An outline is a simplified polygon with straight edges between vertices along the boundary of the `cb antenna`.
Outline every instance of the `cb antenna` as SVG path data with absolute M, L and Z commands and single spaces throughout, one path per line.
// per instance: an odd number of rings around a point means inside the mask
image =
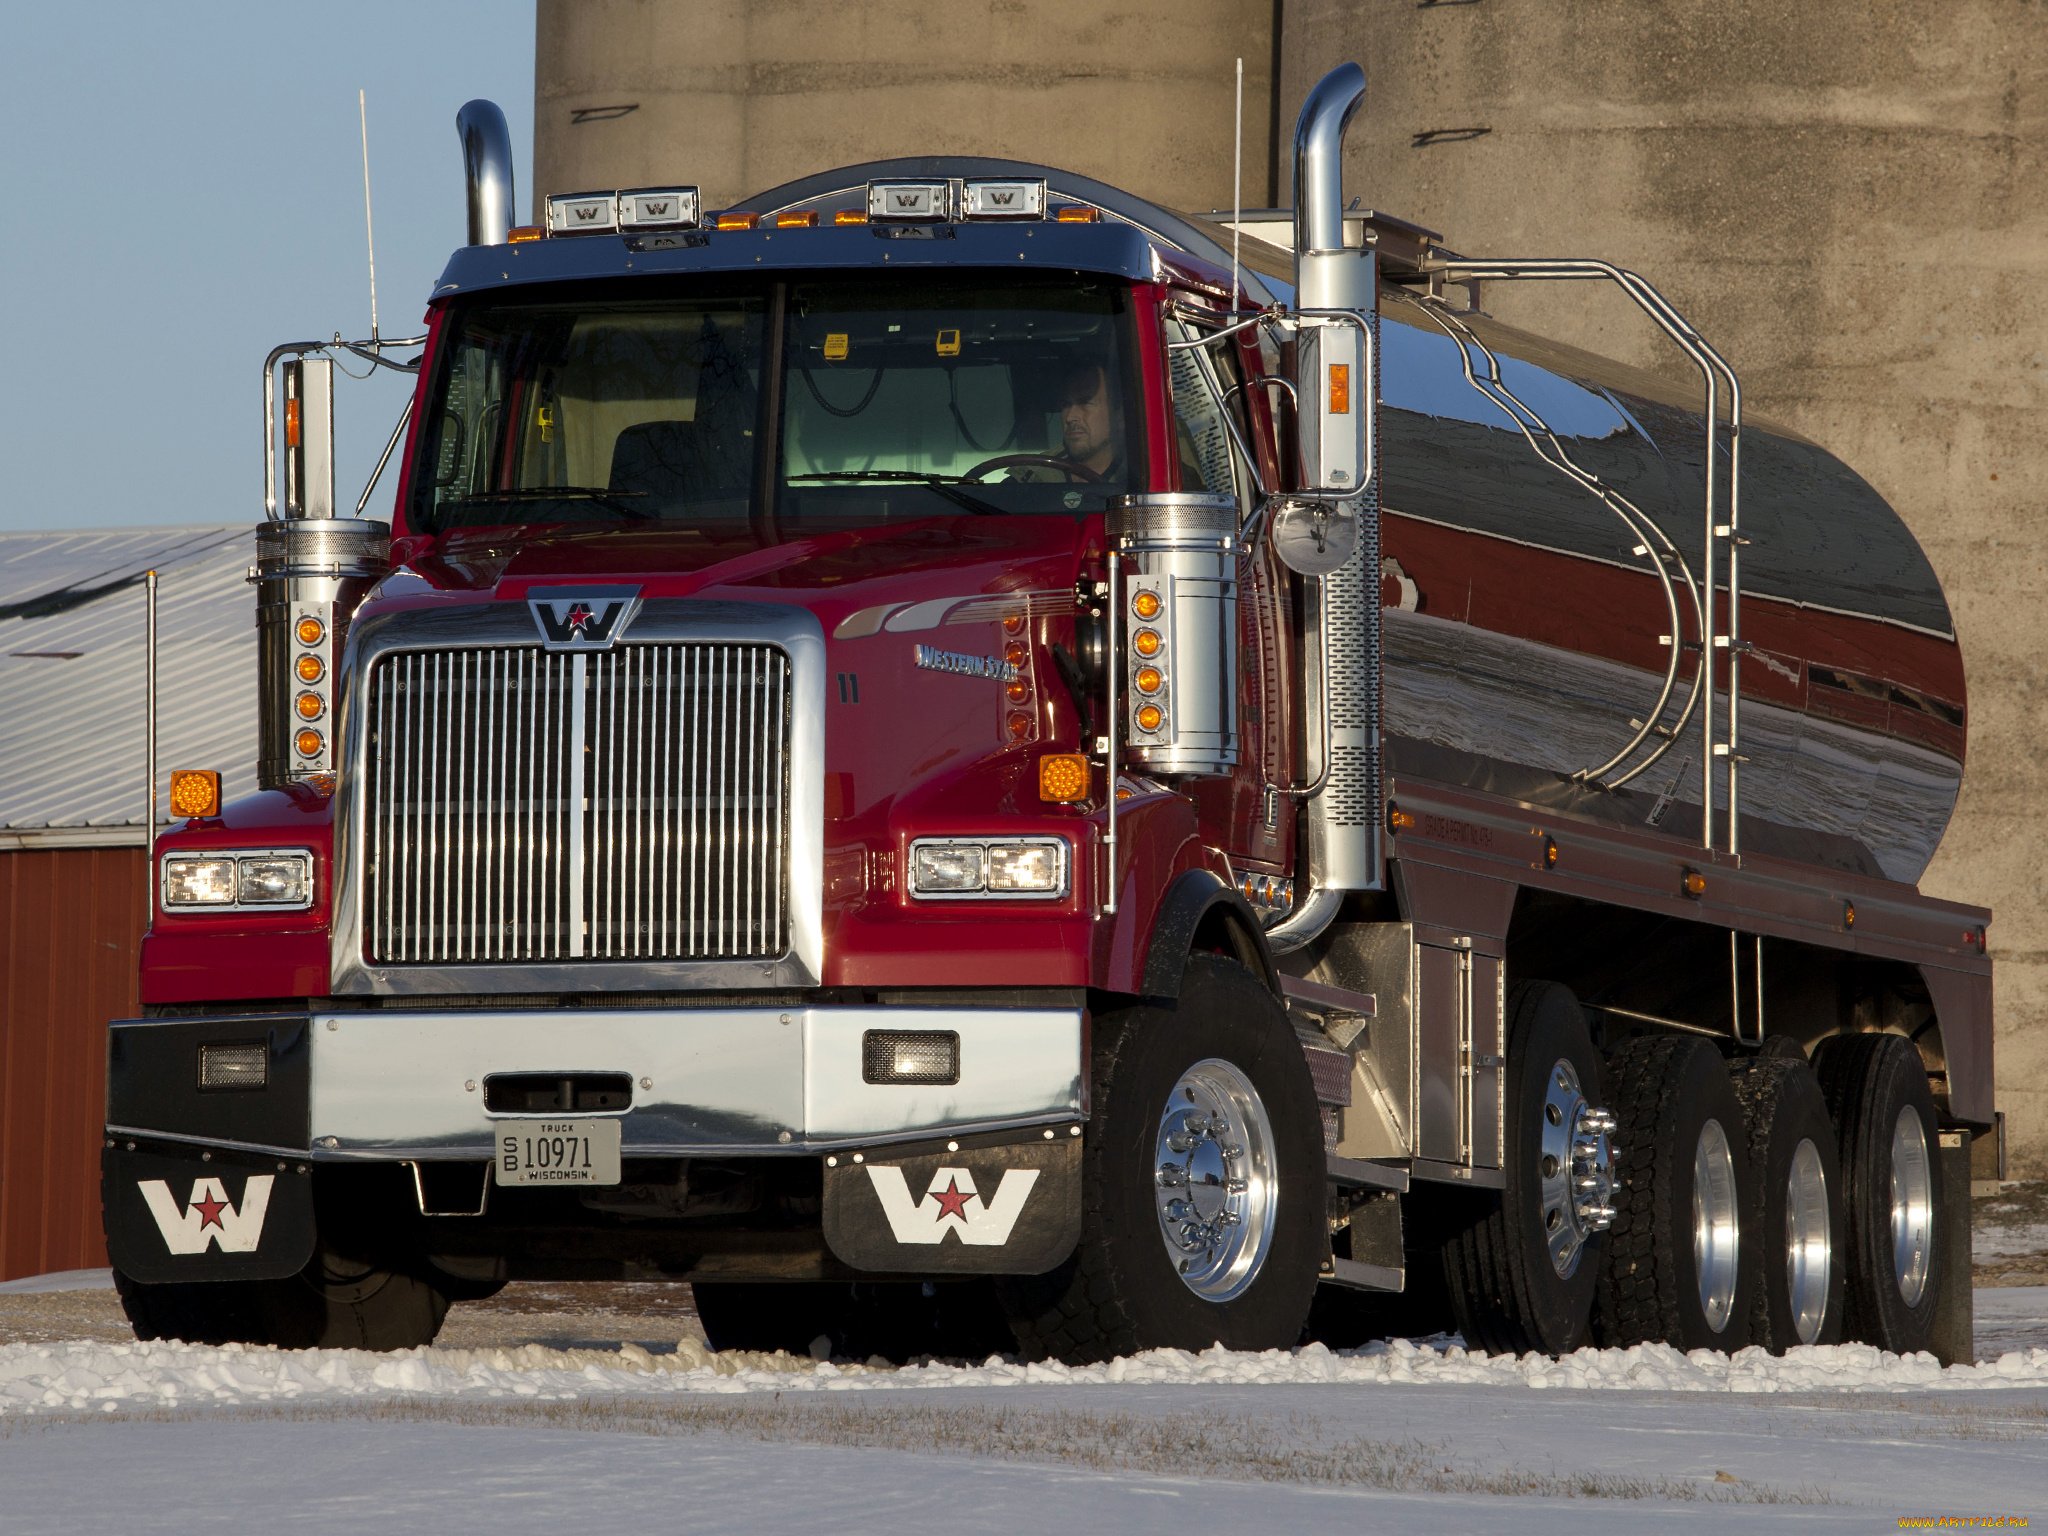
M 375 345 L 379 336 L 375 282 L 374 237 L 371 209 L 371 192 L 367 134 L 366 93 L 359 87 L 359 108 L 365 193 L 366 240 L 368 249 L 371 320 L 370 340 Z
M 1239 237 L 1239 225 L 1245 221 L 1245 61 L 1237 60 L 1237 159 L 1231 168 L 1231 313 L 1237 313 L 1237 241 Z

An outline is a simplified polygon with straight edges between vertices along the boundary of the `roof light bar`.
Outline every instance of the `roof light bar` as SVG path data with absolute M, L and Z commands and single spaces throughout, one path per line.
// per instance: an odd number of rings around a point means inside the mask
M 907 223 L 943 223 L 949 220 L 949 184 L 944 181 L 924 182 L 870 182 L 868 188 L 868 212 L 871 221 Z
M 610 234 L 618 232 L 618 196 L 611 192 L 586 192 L 551 196 L 546 201 L 547 227 L 551 237 L 590 234 Z
M 961 217 L 968 220 L 1042 219 L 1045 215 L 1046 183 L 1042 180 L 981 180 L 963 182 L 961 193 Z

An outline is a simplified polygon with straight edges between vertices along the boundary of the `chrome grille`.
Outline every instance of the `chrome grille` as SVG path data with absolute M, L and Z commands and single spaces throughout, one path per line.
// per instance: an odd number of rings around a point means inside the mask
M 787 907 L 789 663 L 777 647 L 739 644 L 647 644 L 589 653 L 500 648 L 398 653 L 379 660 L 369 677 L 363 904 L 369 958 L 388 963 L 780 957 L 790 945 Z

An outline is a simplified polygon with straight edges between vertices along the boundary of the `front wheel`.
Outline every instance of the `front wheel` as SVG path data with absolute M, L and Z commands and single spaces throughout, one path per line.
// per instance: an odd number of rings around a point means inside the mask
M 998 1285 L 1025 1358 L 1085 1363 L 1149 1348 L 1264 1350 L 1292 1347 L 1302 1332 L 1327 1247 L 1326 1161 L 1314 1088 L 1295 1033 L 1273 995 L 1241 965 L 1202 953 L 1190 959 L 1177 1002 L 1143 1004 L 1095 1018 L 1092 1111 L 1084 1143 L 1085 1210 L 1077 1252 L 1047 1276 L 1002 1279 Z

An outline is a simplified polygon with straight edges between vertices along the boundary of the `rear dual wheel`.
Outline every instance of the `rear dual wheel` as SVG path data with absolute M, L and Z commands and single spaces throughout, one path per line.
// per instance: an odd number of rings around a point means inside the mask
M 1763 1057 L 1731 1063 L 1729 1079 L 1744 1113 L 1748 1159 L 1753 1175 L 1744 1239 L 1761 1246 L 1761 1274 L 1749 1319 L 1749 1342 L 1780 1354 L 1793 1346 L 1839 1343 L 1844 1327 L 1843 1184 L 1835 1137 L 1819 1082 L 1802 1057 Z
M 1847 1260 L 1845 1335 L 1900 1354 L 1932 1349 L 1940 1284 L 1942 1192 L 1937 1166 L 1938 1121 L 1924 1066 L 1913 1043 L 1895 1034 L 1829 1036 L 1816 1047 L 1814 1064 L 1838 1138 L 1846 1220 L 1844 1249 Z
M 1615 1220 L 1606 1237 L 1605 1262 L 1599 1279 L 1597 1316 L 1602 1342 L 1613 1348 L 1661 1340 L 1687 1351 L 1702 1348 L 1731 1352 L 1745 1345 L 1762 1278 L 1761 1255 L 1753 1232 L 1755 1200 L 1744 1116 L 1721 1055 L 1707 1040 L 1688 1036 L 1653 1036 L 1627 1041 L 1607 1061 L 1609 1096 L 1617 1122 Z

